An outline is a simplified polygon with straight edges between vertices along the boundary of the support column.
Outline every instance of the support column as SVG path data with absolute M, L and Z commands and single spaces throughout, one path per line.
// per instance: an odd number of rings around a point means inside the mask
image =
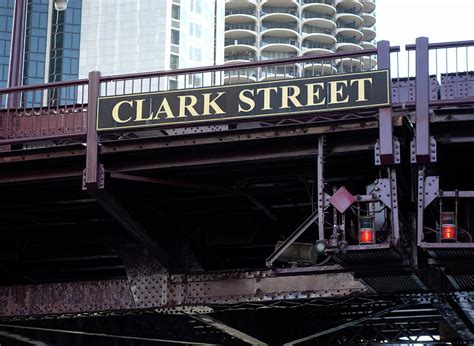
M 379 130 L 380 164 L 385 165 L 395 164 L 394 151 L 393 133 L 392 114 L 392 107 L 379 108 Z M 379 41 L 377 44 L 377 63 L 379 69 L 387 69 L 389 72 L 389 81 L 391 81 L 390 74 L 390 48 L 389 41 Z
M 418 37 L 416 40 L 416 162 L 420 164 L 425 164 L 430 162 L 430 144 L 429 121 L 429 45 L 428 38 L 424 37 Z

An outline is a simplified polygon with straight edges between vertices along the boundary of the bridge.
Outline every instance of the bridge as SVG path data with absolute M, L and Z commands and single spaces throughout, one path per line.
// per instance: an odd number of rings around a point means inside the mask
M 334 344 L 474 342 L 474 241 L 474 187 L 470 158 L 474 145 L 474 41 L 433 43 L 422 37 L 412 45 L 393 47 L 383 40 L 374 49 L 188 69 L 107 76 L 93 70 L 86 79 L 0 89 L 0 230 L 0 341 L 5 343 L 100 345 L 149 345 L 159 342 L 217 344 Z M 190 116 L 179 122 L 154 122 L 151 116 L 137 126 L 116 126 L 131 114 L 144 117 L 135 107 L 148 105 L 141 95 L 184 95 L 211 90 L 252 90 L 262 85 L 287 85 L 286 96 L 292 106 L 276 113 L 246 116 L 218 116 L 220 104 L 206 101 L 216 116 L 199 121 Z M 388 71 L 389 102 L 355 107 L 300 111 L 287 83 L 334 80 Z M 126 100 L 116 110 L 113 126 L 101 128 L 98 121 L 106 112 L 107 100 Z M 343 90 L 334 85 L 335 103 L 344 99 Z

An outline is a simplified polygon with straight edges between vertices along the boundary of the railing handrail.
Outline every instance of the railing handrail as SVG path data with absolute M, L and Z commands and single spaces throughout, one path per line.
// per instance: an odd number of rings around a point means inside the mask
M 370 55 L 377 54 L 377 48 L 372 48 L 356 51 L 349 51 L 319 54 L 268 60 L 235 63 L 231 65 L 225 64 L 188 68 L 173 70 L 165 70 L 106 76 L 100 78 L 101 82 L 107 82 L 119 80 L 134 79 L 150 77 L 161 77 L 185 74 L 190 73 L 199 73 L 212 72 L 216 71 L 257 67 L 303 62 L 313 60 L 322 60 L 335 59 L 347 57 L 365 56 Z M 42 84 L 18 86 L 19 87 L 0 88 L 0 94 L 19 92 L 43 89 L 84 85 L 88 83 L 88 79 L 80 79 L 76 80 L 53 82 Z M 396 52 L 400 51 L 400 46 L 394 46 L 389 48 L 391 52 Z M 474 41 L 463 41 L 470 42 L 474 45 Z
M 64 87 L 78 86 L 88 84 L 88 79 L 77 79 L 79 80 L 60 81 L 56 82 L 52 82 L 41 84 L 26 85 L 14 87 L 0 88 L 0 94 L 29 91 L 33 90 L 44 89 Z
M 474 40 L 465 40 L 463 41 L 443 42 L 429 43 L 429 49 L 452 48 L 461 47 L 469 47 L 474 46 Z M 410 51 L 417 49 L 415 44 L 407 44 L 409 45 L 405 45 L 405 50 Z

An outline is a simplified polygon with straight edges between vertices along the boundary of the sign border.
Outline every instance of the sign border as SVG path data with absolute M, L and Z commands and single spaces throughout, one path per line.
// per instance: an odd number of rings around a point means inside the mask
M 229 116 L 224 118 L 197 120 L 188 121 L 190 120 L 168 123 L 148 124 L 106 128 L 99 128 L 100 99 L 123 98 L 132 96 L 149 95 L 153 95 L 172 92 L 180 92 L 188 90 L 196 90 L 201 89 L 205 90 L 226 88 L 233 86 L 241 86 L 274 83 L 280 81 L 290 81 L 293 79 L 277 80 L 258 82 L 215 86 L 172 90 L 140 93 L 120 95 L 100 96 L 97 100 L 96 125 L 96 132 L 142 128 L 167 127 L 177 127 L 174 125 L 183 125 L 192 126 L 197 123 L 211 123 L 225 121 L 232 122 L 233 120 L 254 119 L 271 116 L 276 117 L 286 116 L 293 113 L 281 113 L 281 112 L 269 114 L 238 116 Z M 303 110 L 292 114 L 316 113 L 329 112 L 340 110 L 345 110 L 382 107 L 391 105 L 390 69 L 381 69 L 379 70 L 365 71 L 324 76 L 297 78 L 297 80 L 317 80 L 335 76 L 350 76 L 370 73 L 371 72 L 385 72 L 387 76 L 387 103 L 374 104 L 357 106 L 344 107 L 315 110 Z

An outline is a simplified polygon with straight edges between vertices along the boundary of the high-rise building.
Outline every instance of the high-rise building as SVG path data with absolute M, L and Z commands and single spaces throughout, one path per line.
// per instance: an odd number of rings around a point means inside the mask
M 375 47 L 375 0 L 226 0 L 225 9 L 225 61 L 229 63 L 292 57 L 301 55 L 356 50 Z
M 21 79 L 18 84 L 25 85 L 76 79 L 86 77 L 90 70 L 99 70 L 105 75 L 183 68 L 223 63 L 224 29 L 224 2 L 217 0 L 65 0 L 0 0 L 0 88 L 7 86 L 12 52 L 12 39 L 14 32 L 14 10 L 16 6 L 24 6 L 24 24 L 19 28 L 24 38 L 24 48 L 21 55 L 22 67 Z M 67 3 L 67 9 L 63 11 L 56 11 L 54 4 L 58 2 Z M 193 85 L 201 83 L 198 78 L 193 78 Z M 171 88 L 177 81 L 170 80 Z M 71 99 L 78 97 L 72 92 Z
M 182 68 L 218 64 L 223 63 L 224 2 L 217 0 L 121 0 L 83 0 L 79 77 L 85 77 L 89 71 L 98 70 L 107 75 Z M 194 84 L 200 84 L 195 79 Z

